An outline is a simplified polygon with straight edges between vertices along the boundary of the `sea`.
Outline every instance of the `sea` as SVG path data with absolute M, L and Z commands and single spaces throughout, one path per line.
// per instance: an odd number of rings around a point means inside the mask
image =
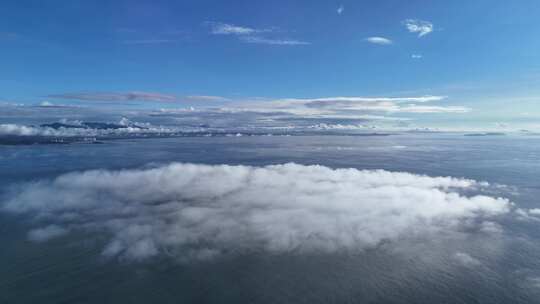
M 471 136 L 436 132 L 430 133 L 372 134 L 368 136 L 340 135 L 220 136 L 144 137 L 59 144 L 40 144 L 0 145 L 0 200 L 6 201 L 20 187 L 53 179 L 64 174 L 98 169 L 111 171 L 165 166 L 172 163 L 261 167 L 280 164 L 318 165 L 331 168 L 353 168 L 361 170 L 383 170 L 435 177 L 441 176 L 468 179 L 489 183 L 488 196 L 506 199 L 512 203 L 513 214 L 496 220 L 500 230 L 499 237 L 482 239 L 479 235 L 465 237 L 461 240 L 448 243 L 446 239 L 421 241 L 401 246 L 376 246 L 356 251 L 311 251 L 305 252 L 241 251 L 207 259 L 187 260 L 159 254 L 147 259 L 133 259 L 103 256 L 103 248 L 108 238 L 105 232 L 87 230 L 70 232 L 52 240 L 33 242 L 28 235 L 36 220 L 32 214 L 0 212 L 0 303 L 339 303 L 540 303 L 540 223 L 533 214 L 519 211 L 540 208 L 540 136 L 522 134 Z M 456 251 L 467 252 L 459 264 L 454 257 Z

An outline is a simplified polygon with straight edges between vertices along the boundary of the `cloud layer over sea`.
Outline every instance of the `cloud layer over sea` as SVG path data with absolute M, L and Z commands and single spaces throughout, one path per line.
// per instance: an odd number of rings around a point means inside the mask
M 356 252 L 376 247 L 386 242 L 403 242 L 407 240 L 453 234 L 484 233 L 489 235 L 502 233 L 496 218 L 512 213 L 513 204 L 504 198 L 470 194 L 489 185 L 471 180 L 447 177 L 435 177 L 379 170 L 333 169 L 327 167 L 290 164 L 261 167 L 172 163 L 165 166 L 147 169 L 114 171 L 100 170 L 68 173 L 51 180 L 42 180 L 21 185 L 7 194 L 1 207 L 4 212 L 30 215 L 36 228 L 28 233 L 29 240 L 40 242 L 65 235 L 72 231 L 104 232 L 108 239 L 102 255 L 137 260 L 163 255 L 184 259 L 207 259 L 226 254 L 250 252 L 286 253 L 295 252 L 321 253 Z M 458 255 L 459 260 L 467 259 L 466 255 Z

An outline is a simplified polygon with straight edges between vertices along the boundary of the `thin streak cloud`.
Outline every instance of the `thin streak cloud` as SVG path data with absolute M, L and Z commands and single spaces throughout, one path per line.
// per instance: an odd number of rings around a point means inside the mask
M 309 45 L 310 43 L 306 41 L 276 37 L 276 32 L 279 32 L 274 28 L 270 28 L 260 29 L 217 22 L 207 22 L 206 24 L 211 25 L 210 33 L 213 35 L 221 35 L 236 36 L 238 40 L 245 43 L 256 44 L 275 45 L 288 46 Z
M 115 92 L 90 92 L 68 93 L 47 95 L 48 98 L 61 99 L 75 100 L 84 101 L 143 101 L 166 102 L 172 102 L 177 101 L 177 97 L 173 95 L 164 94 L 160 93 L 150 92 L 132 91 L 134 92 L 127 92 L 123 93 Z
M 461 106 L 433 106 L 419 105 L 416 103 L 423 103 L 439 101 L 446 99 L 446 96 L 418 96 L 416 97 L 333 97 L 306 99 L 295 99 L 295 98 L 233 104 L 223 109 L 227 111 L 247 111 L 263 113 L 281 112 L 300 116 L 331 117 L 353 117 L 370 113 L 377 113 L 381 112 L 392 113 L 465 113 L 470 111 L 469 108 Z
M 246 27 L 240 26 L 224 23 L 214 22 L 210 22 L 211 28 L 211 33 L 217 35 L 246 35 L 251 34 L 268 31 L 269 30 L 262 30 Z
M 311 43 L 304 41 L 295 40 L 283 39 L 271 39 L 255 36 L 244 36 L 239 39 L 247 43 L 259 44 L 276 45 L 292 45 L 290 46 L 299 45 L 308 45 Z
M 123 44 L 138 45 L 145 45 L 160 44 L 164 44 L 177 42 L 176 40 L 168 39 L 143 39 L 141 40 L 128 40 L 122 41 Z
M 165 102 L 219 102 L 230 101 L 230 99 L 222 96 L 202 95 L 193 95 L 181 96 L 152 92 L 132 91 L 134 92 L 80 92 L 70 93 L 54 94 L 46 96 L 47 98 L 58 99 L 64 99 L 78 101 L 89 101 L 93 102 L 108 101 L 116 102 L 131 101 Z

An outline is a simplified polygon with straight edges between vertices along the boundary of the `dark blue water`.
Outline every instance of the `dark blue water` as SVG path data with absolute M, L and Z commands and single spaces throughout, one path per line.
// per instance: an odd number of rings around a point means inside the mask
M 29 242 L 26 234 L 33 221 L 24 215 L 0 214 L 0 303 L 311 303 L 540 303 L 540 222 L 501 219 L 505 230 L 500 240 L 483 242 L 480 236 L 468 236 L 459 241 L 442 239 L 410 244 L 397 250 L 374 248 L 360 253 L 304 254 L 285 254 L 243 253 L 202 261 L 183 263 L 164 257 L 136 262 L 102 257 L 101 252 L 106 236 L 90 233 L 74 233 L 42 243 Z M 381 169 L 439 176 L 463 177 L 506 186 L 493 191 L 490 195 L 506 197 L 522 208 L 540 208 L 540 138 L 521 136 L 473 137 L 439 134 L 421 134 L 372 137 L 331 136 L 273 136 L 202 138 L 162 138 L 107 141 L 103 144 L 0 146 L 0 182 L 3 190 L 26 182 L 52 178 L 64 173 L 92 169 L 114 169 L 137 168 L 175 162 L 210 164 L 241 164 L 258 166 L 291 162 L 302 164 L 319 164 L 335 168 Z M 482 263 L 476 267 L 458 267 L 449 258 L 448 251 L 457 249 L 473 253 Z

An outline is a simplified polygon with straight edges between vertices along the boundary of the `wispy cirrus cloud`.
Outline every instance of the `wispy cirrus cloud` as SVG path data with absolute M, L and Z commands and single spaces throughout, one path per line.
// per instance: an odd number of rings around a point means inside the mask
M 202 95 L 198 95 L 176 96 L 176 95 L 151 92 L 131 91 L 133 92 L 80 92 L 70 93 L 54 94 L 45 96 L 52 99 L 65 99 L 79 101 L 89 101 L 93 102 L 108 101 L 116 102 L 137 101 L 162 102 L 220 102 L 229 101 L 230 99 L 220 96 Z
M 393 44 L 393 41 L 385 37 L 373 36 L 374 37 L 369 37 L 365 39 L 368 42 L 373 44 L 382 45 L 389 45 Z
M 426 103 L 441 101 L 447 98 L 446 96 L 437 96 L 429 95 L 427 96 L 397 97 L 336 97 L 314 98 L 293 98 L 271 99 L 258 98 L 248 99 L 216 99 L 220 101 L 227 101 L 226 105 L 198 108 L 198 114 L 207 113 L 213 113 L 217 115 L 234 115 L 238 114 L 254 115 L 260 117 L 264 116 L 283 119 L 287 118 L 294 119 L 361 119 L 378 120 L 392 118 L 386 114 L 404 113 L 409 114 L 466 113 L 472 110 L 464 106 L 455 106 L 433 105 Z
M 408 19 L 403 21 L 403 23 L 409 32 L 412 33 L 418 34 L 418 37 L 422 37 L 434 31 L 434 26 L 432 22 L 415 19 Z
M 383 96 L 375 97 L 351 96 L 342 96 L 318 98 L 258 98 L 241 97 L 229 98 L 220 96 L 204 95 L 188 95 L 180 96 L 151 93 L 132 92 L 130 93 L 82 93 L 60 94 L 48 96 L 54 102 L 54 97 L 85 102 L 124 102 L 131 101 L 184 104 L 185 108 L 179 109 L 172 109 L 168 108 L 152 114 L 158 116 L 177 115 L 188 124 L 203 124 L 228 128 L 232 126 L 240 128 L 256 126 L 270 127 L 287 127 L 305 126 L 320 122 L 334 124 L 355 124 L 367 122 L 393 121 L 397 118 L 409 118 L 418 119 L 420 115 L 453 114 L 461 114 L 471 112 L 470 108 L 465 106 L 452 104 L 430 104 L 445 100 L 446 96 L 433 95 L 392 97 Z
M 465 113 L 470 111 L 469 108 L 461 106 L 446 106 L 418 105 L 418 103 L 424 103 L 444 100 L 447 96 L 420 96 L 416 97 L 335 97 L 304 99 L 300 99 L 294 98 L 242 103 L 230 106 L 222 109 L 229 111 L 248 111 L 262 113 L 275 113 L 279 112 L 293 115 L 309 117 L 360 117 L 366 114 L 375 113 Z
M 247 43 L 259 44 L 278 45 L 308 45 L 311 43 L 304 41 L 297 40 L 283 39 L 273 39 L 265 38 L 257 36 L 244 36 L 239 39 Z
M 257 29 L 241 26 L 234 25 L 225 23 L 213 22 L 207 22 L 211 27 L 211 33 L 217 35 L 248 35 L 258 33 L 272 31 L 269 29 Z
M 466 113 L 471 111 L 471 109 L 467 107 L 461 106 L 428 106 L 410 105 L 399 107 L 395 110 L 389 109 L 389 112 L 412 113 Z
M 211 28 L 210 33 L 214 35 L 221 35 L 236 36 L 240 42 L 255 44 L 278 45 L 286 45 L 290 46 L 303 45 L 311 44 L 309 42 L 293 39 L 279 37 L 275 37 L 275 33 L 279 31 L 274 28 L 262 28 L 262 29 L 217 22 L 206 22 Z
M 132 92 L 127 92 L 123 93 L 115 92 L 88 92 L 68 93 L 47 95 L 48 98 L 61 99 L 66 99 L 84 101 L 145 101 L 168 102 L 173 102 L 178 100 L 177 96 L 165 94 L 152 92 L 146 92 L 134 91 Z
M 445 99 L 448 97 L 444 96 L 424 95 L 426 96 L 408 97 L 329 97 L 325 98 L 303 99 L 281 99 L 284 101 L 299 101 L 322 102 L 396 102 L 400 103 L 407 102 L 419 102 L 423 103 L 427 102 L 440 101 Z
M 123 44 L 134 45 L 145 45 L 160 44 L 164 44 L 177 42 L 177 40 L 169 39 L 139 39 L 137 40 L 126 40 L 122 41 Z
M 80 106 L 71 105 L 63 104 L 59 104 L 53 103 L 49 101 L 43 101 L 36 105 L 34 105 L 34 107 L 45 108 L 80 108 Z
M 181 98 L 183 100 L 187 101 L 216 102 L 220 102 L 231 101 L 231 99 L 222 96 L 202 95 L 189 95 Z

